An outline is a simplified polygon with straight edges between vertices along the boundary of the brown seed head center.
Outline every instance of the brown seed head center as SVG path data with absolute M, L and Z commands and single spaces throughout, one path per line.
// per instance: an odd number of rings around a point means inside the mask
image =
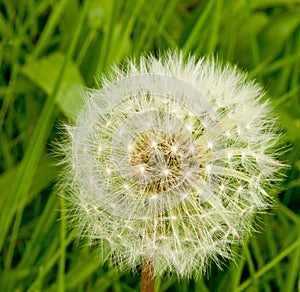
M 135 174 L 134 179 L 138 184 L 142 186 L 144 192 L 155 193 L 161 193 L 166 191 L 178 184 L 180 179 L 180 175 L 182 172 L 182 146 L 178 142 L 179 137 L 171 136 L 163 132 L 157 131 L 149 131 L 139 135 L 131 154 L 130 162 Z

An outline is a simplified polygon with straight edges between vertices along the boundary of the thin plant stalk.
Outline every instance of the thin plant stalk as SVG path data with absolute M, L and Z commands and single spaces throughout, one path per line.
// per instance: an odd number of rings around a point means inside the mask
M 142 266 L 141 281 L 140 292 L 154 292 L 155 278 L 154 273 L 154 269 L 153 262 L 148 260 L 144 260 Z

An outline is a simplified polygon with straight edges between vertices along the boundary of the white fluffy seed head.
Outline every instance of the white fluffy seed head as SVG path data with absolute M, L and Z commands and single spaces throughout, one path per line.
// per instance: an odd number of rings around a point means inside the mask
M 142 57 L 138 63 L 128 61 L 125 71 L 115 68 L 109 79 L 101 79 L 101 89 L 89 92 L 89 98 L 76 123 L 69 131 L 70 142 L 62 145 L 65 150 L 66 176 L 61 182 L 73 207 L 73 223 L 79 227 L 79 234 L 89 239 L 91 243 L 96 240 L 110 245 L 110 259 L 121 267 L 134 269 L 145 259 L 153 261 L 156 276 L 168 272 L 174 272 L 180 277 L 200 275 L 207 270 L 210 261 L 215 261 L 218 265 L 221 258 L 232 258 L 231 246 L 238 243 L 252 230 L 252 219 L 254 214 L 264 210 L 269 206 L 270 198 L 268 191 L 278 180 L 278 173 L 282 166 L 277 160 L 275 148 L 278 138 L 274 118 L 269 109 L 267 102 L 262 102 L 263 91 L 256 83 L 246 81 L 246 76 L 234 67 L 218 65 L 214 60 L 190 58 L 184 59 L 181 53 L 169 53 L 160 58 Z

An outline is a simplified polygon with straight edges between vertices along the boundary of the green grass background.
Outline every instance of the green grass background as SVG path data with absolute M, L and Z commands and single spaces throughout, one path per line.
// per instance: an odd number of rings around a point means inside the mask
M 103 264 L 95 248 L 87 246 L 65 227 L 64 200 L 58 196 L 53 187 L 58 170 L 51 155 L 51 142 L 60 137 L 59 122 L 74 120 L 81 104 L 81 88 L 95 86 L 95 79 L 113 63 L 119 64 L 128 56 L 137 57 L 146 52 L 162 52 L 170 48 L 181 48 L 198 56 L 213 54 L 237 64 L 264 85 L 275 108 L 286 133 L 281 143 L 289 149 L 281 158 L 291 165 L 283 185 L 284 191 L 277 195 L 278 201 L 274 209 L 262 217 L 258 225 L 260 232 L 255 234 L 236 252 L 240 254 L 235 263 L 225 261 L 222 272 L 212 265 L 209 276 L 187 281 L 170 276 L 156 281 L 156 291 L 278 291 L 291 292 L 300 290 L 300 200 L 299 196 L 300 184 L 300 0 L 131 0 L 126 1 L 108 0 L 1 0 L 0 5 L 0 216 L 0 291 L 139 291 L 139 276 Z

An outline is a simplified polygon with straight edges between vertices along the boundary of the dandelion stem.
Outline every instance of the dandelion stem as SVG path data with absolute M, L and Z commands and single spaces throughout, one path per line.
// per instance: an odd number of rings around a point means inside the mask
M 153 262 L 150 260 L 144 260 L 142 265 L 141 284 L 140 288 L 140 292 L 154 292 L 154 285 L 155 281 L 154 270 Z

